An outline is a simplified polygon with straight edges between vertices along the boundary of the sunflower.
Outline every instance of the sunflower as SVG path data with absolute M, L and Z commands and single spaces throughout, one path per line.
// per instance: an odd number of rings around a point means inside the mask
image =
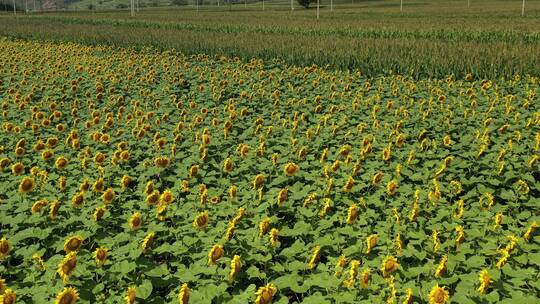
M 209 216 L 207 211 L 206 211 L 199 213 L 196 217 L 193 223 L 193 227 L 196 229 L 200 230 L 205 228 L 207 225 L 209 221 Z
M 60 206 L 60 202 L 57 200 L 56 200 L 52 202 L 49 209 L 49 218 L 53 220 L 57 217 L 59 210 Z
M 173 202 L 174 201 L 174 197 L 172 191 L 168 189 L 161 194 L 160 201 L 164 203 L 169 204 Z
M 7 239 L 5 237 L 1 239 L 0 240 L 0 260 L 1 260 L 8 256 L 11 250 L 11 247 Z
M 366 250 L 366 254 L 369 254 L 373 248 L 377 245 L 378 237 L 378 235 L 377 234 L 373 234 L 367 237 L 369 238 L 366 239 L 366 243 L 367 247 Z
M 74 252 L 69 252 L 58 265 L 57 270 L 57 272 L 63 280 L 65 284 L 69 281 L 69 277 L 72 275 L 75 270 L 77 263 L 77 257 L 76 252 L 72 251 Z
M 79 251 L 80 247 L 81 247 L 83 242 L 83 238 L 81 236 L 78 235 L 70 237 L 64 241 L 64 250 L 66 253 L 75 252 Z
M 73 287 L 65 287 L 61 292 L 57 294 L 55 302 L 55 304 L 74 304 L 79 298 L 79 294 L 77 290 Z
M 153 181 L 148 181 L 145 186 L 144 193 L 144 194 L 148 195 L 152 194 L 153 191 L 154 193 L 154 185 Z
M 284 173 L 288 176 L 292 176 L 298 172 L 299 171 L 299 167 L 297 164 L 290 162 L 291 163 L 287 163 L 284 168 Z
M 208 265 L 215 265 L 218 260 L 222 257 L 223 257 L 224 253 L 223 246 L 218 244 L 215 244 L 211 249 L 208 254 Z
M 279 207 L 283 206 L 284 202 L 287 200 L 288 196 L 288 189 L 286 188 L 283 189 L 278 192 L 277 203 Z
M 15 175 L 21 175 L 24 171 L 24 166 L 22 163 L 18 162 L 14 164 L 13 164 L 11 168 L 12 174 Z M 6 165 L 6 167 L 8 162 L 9 164 L 9 160 L 7 159 L 3 159 L 3 161 Z
M 393 196 L 395 193 L 398 187 L 398 185 L 396 181 L 395 180 L 391 180 L 387 185 L 386 189 L 389 196 Z
M 104 182 L 103 178 L 100 178 L 96 180 L 92 187 L 94 192 L 103 192 L 104 186 Z
M 343 191 L 348 192 L 350 192 L 354 186 L 355 182 L 356 183 L 353 177 L 351 176 L 349 176 L 349 178 L 343 187 Z
M 443 275 L 447 271 L 448 257 L 449 256 L 445 255 L 441 258 L 441 260 L 435 272 L 435 277 L 438 278 Z
M 264 182 L 265 178 L 263 174 L 257 174 L 253 181 L 253 187 L 254 189 L 258 189 L 261 188 Z
M 429 304 L 442 304 L 446 303 L 449 299 L 449 294 L 447 290 L 446 291 L 444 287 L 439 287 L 439 286 L 437 283 L 431 290 L 429 294 Z
M 108 188 L 105 192 L 104 191 L 101 197 L 104 203 L 107 204 L 108 204 L 113 201 L 116 195 L 113 189 L 112 188 Z
M 148 251 L 152 246 L 155 239 L 155 233 L 153 232 L 151 232 L 147 234 L 143 240 L 142 245 L 141 243 L 141 248 L 143 251 L 144 252 Z
M 128 221 L 128 222 L 130 229 L 134 231 L 139 229 L 142 225 L 142 217 L 140 213 L 138 212 L 137 212 L 133 214 Z
M 62 170 L 66 168 L 69 162 L 64 156 L 61 156 L 57 158 L 55 162 L 55 166 L 58 170 Z
M 230 158 L 226 158 L 223 164 L 223 171 L 226 173 L 230 173 L 232 171 L 233 167 L 233 163 L 231 159 Z
M 487 270 L 485 269 L 484 269 L 480 272 L 479 277 L 480 285 L 478 289 L 477 290 L 479 293 L 484 294 L 489 287 L 489 286 L 491 282 L 491 278 Z
M 3 295 L 5 292 L 7 287 L 5 283 L 5 280 L 4 279 L 0 277 L 0 295 Z
M 34 213 L 39 213 L 42 209 L 44 207 L 49 204 L 47 200 L 40 200 L 36 202 L 32 205 L 31 212 Z
M 134 304 L 136 299 L 136 288 L 132 286 L 130 287 L 128 287 L 125 297 L 124 297 L 126 304 Z
M 14 304 L 16 303 L 16 299 L 17 297 L 15 292 L 9 288 L 6 288 L 4 292 L 1 294 L 0 295 L 0 303 L 5 304 Z
M 77 208 L 81 207 L 84 201 L 84 192 L 79 192 L 73 196 L 71 202 L 72 200 L 72 206 L 76 208 Z
M 229 281 L 232 282 L 233 282 L 240 272 L 242 266 L 241 257 L 238 255 L 234 255 L 233 259 L 231 261 L 229 275 Z
M 371 275 L 371 271 L 368 267 L 367 269 L 363 270 L 360 276 L 360 284 L 362 288 L 367 288 L 369 284 L 369 282 Z
M 352 260 L 350 264 L 349 273 L 349 278 L 342 283 L 348 288 L 350 288 L 354 287 L 358 273 L 358 268 L 360 264 L 360 261 L 358 260 Z
M 384 277 L 386 277 L 394 272 L 398 269 L 399 265 L 399 264 L 396 258 L 392 256 L 389 256 L 384 259 L 382 264 L 382 268 L 381 270 Z
M 100 266 L 104 264 L 106 262 L 108 254 L 108 249 L 99 247 L 101 248 L 96 248 L 96 249 L 93 254 L 93 256 L 97 265 Z
M 463 242 L 465 238 L 465 235 L 463 226 L 460 225 L 456 227 L 455 230 L 457 234 L 456 241 L 456 246 L 457 246 Z
M 259 288 L 256 293 L 256 297 L 255 304 L 271 304 L 273 299 L 273 298 L 277 292 L 277 287 L 273 284 L 270 283 L 263 287 L 259 287 Z
M 372 185 L 374 186 L 378 185 L 384 176 L 384 173 L 383 172 L 379 172 L 375 174 L 372 179 Z
M 261 237 L 267 233 L 270 228 L 270 225 L 271 221 L 268 217 L 264 219 L 258 224 L 259 228 L 259 237 Z
M 189 300 L 189 296 L 190 290 L 187 283 L 185 283 L 181 286 L 180 291 L 178 297 L 179 304 L 188 304 Z
M 279 231 L 278 229 L 274 228 L 273 227 L 270 231 L 270 233 L 269 237 L 271 245 L 275 247 L 276 246 L 277 246 Z
M 191 178 L 196 177 L 198 173 L 199 169 L 199 166 L 197 165 L 192 165 L 189 170 L 188 176 Z
M 21 181 L 19 185 L 19 192 L 24 194 L 32 191 L 35 185 L 35 182 L 33 178 L 28 177 L 24 177 Z
M 351 224 L 355 223 L 358 216 L 358 209 L 357 205 L 353 203 L 349 208 L 348 210 L 346 222 L 347 224 Z
M 309 268 L 309 269 L 313 269 L 316 267 L 320 257 L 320 246 L 315 246 L 312 253 L 311 257 L 308 264 Z
M 160 197 L 160 193 L 157 189 L 147 196 L 146 200 L 147 204 L 152 205 L 157 205 L 158 201 L 159 202 Z
M 529 227 L 525 233 L 523 237 L 527 242 L 530 241 L 531 237 L 533 236 L 535 232 L 538 228 L 539 226 L 537 222 L 535 221 L 533 221 L 533 222 Z
M 231 185 L 229 188 L 228 192 L 229 196 L 229 198 L 234 199 L 236 197 L 238 189 L 236 185 Z
M 100 220 L 103 216 L 106 210 L 106 208 L 105 206 L 101 206 L 96 208 L 93 214 L 93 218 L 96 222 Z

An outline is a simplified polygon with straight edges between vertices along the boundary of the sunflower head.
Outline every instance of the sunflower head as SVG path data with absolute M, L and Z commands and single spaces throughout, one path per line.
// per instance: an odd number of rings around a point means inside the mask
M 292 176 L 298 172 L 299 171 L 299 167 L 297 164 L 290 162 L 291 163 L 287 163 L 284 168 L 284 173 L 288 176 Z
M 1 260 L 8 256 L 11 250 L 11 247 L 7 239 L 5 237 L 1 239 L 0 240 L 0 260 Z
M 64 241 L 64 250 L 66 253 L 75 252 L 79 251 L 80 247 L 81 247 L 83 242 L 83 238 L 81 236 L 78 235 L 70 237 Z
M 369 254 L 373 248 L 377 245 L 378 237 L 378 235 L 377 234 L 373 234 L 369 236 L 368 237 L 366 240 L 366 246 L 367 246 L 366 250 L 366 254 Z
M 160 200 L 165 203 L 168 204 L 172 203 L 174 200 L 174 196 L 171 190 L 167 189 L 161 195 Z
M 209 221 L 209 216 L 207 211 L 205 211 L 200 213 L 196 216 L 196 217 L 193 223 L 194 228 L 199 230 L 204 229 L 207 225 Z
M 187 283 L 185 283 L 181 286 L 180 291 L 178 296 L 179 304 L 188 304 L 189 300 L 189 298 L 190 288 L 189 288 Z
M 233 167 L 233 163 L 231 159 L 230 158 L 226 158 L 223 164 L 223 171 L 227 173 L 230 173 L 232 171 Z
M 398 269 L 399 265 L 399 264 L 396 258 L 392 256 L 390 256 L 385 258 L 382 264 L 382 273 L 384 277 L 386 277 L 391 274 L 395 272 Z
M 116 196 L 116 195 L 113 189 L 112 188 L 108 188 L 105 192 L 104 191 L 101 197 L 105 204 L 107 204 L 113 201 Z
M 15 292 L 9 288 L 6 288 L 4 292 L 2 293 L 0 293 L 0 303 L 5 304 L 14 304 L 16 303 L 16 299 L 17 297 Z
M 99 247 L 101 248 L 96 248 L 96 249 L 93 254 L 93 256 L 95 260 L 97 265 L 100 266 L 104 264 L 106 262 L 108 254 L 108 249 Z
M 73 287 L 65 287 L 59 294 L 58 292 L 56 299 L 55 304 L 74 304 L 79 298 L 79 294 L 77 290 Z
M 277 292 L 277 287 L 273 284 L 270 283 L 263 287 L 259 287 L 259 288 L 256 293 L 256 298 L 255 303 L 258 304 L 271 304 L 273 299 L 273 298 Z
M 138 212 L 137 212 L 131 216 L 128 222 L 129 225 L 131 230 L 138 230 L 142 225 L 142 217 L 140 213 Z
M 142 245 L 141 243 L 141 248 L 143 251 L 144 252 L 148 251 L 152 246 L 155 239 L 155 233 L 153 232 L 151 232 L 147 234 L 143 240 Z
M 358 216 L 358 208 L 356 204 L 352 204 L 349 208 L 348 210 L 346 222 L 347 224 L 351 224 L 355 223 Z
M 29 177 L 24 177 L 21 181 L 19 185 L 19 192 L 24 194 L 32 191 L 35 185 L 35 182 L 33 178 Z
M 59 264 L 57 270 L 57 272 L 66 284 L 68 282 L 71 275 L 75 270 L 77 263 L 77 259 L 76 252 L 69 252 Z
M 229 281 L 232 282 L 237 277 L 240 272 L 242 265 L 241 259 L 239 255 L 235 255 L 231 261 L 229 276 Z
M 215 265 L 218 260 L 224 255 L 224 250 L 222 245 L 217 244 L 212 247 L 208 254 L 208 264 L 211 265 Z
M 447 290 L 443 287 L 440 287 L 437 283 L 431 290 L 429 294 L 429 304 L 442 304 L 446 303 L 449 299 L 449 294 Z
M 132 286 L 130 287 L 128 287 L 125 297 L 124 297 L 126 304 L 131 304 L 135 303 L 136 297 L 136 288 Z

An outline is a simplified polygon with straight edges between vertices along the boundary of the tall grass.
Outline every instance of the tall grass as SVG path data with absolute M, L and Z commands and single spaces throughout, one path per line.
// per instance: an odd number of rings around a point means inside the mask
M 491 78 L 503 76 L 510 77 L 517 73 L 538 75 L 540 70 L 540 18 L 534 17 L 540 10 L 532 8 L 529 17 L 521 18 L 509 11 L 491 11 L 485 8 L 472 12 L 455 9 L 442 12 L 422 6 L 415 12 L 404 14 L 394 12 L 395 8 L 382 7 L 365 10 L 358 8 L 351 8 L 332 13 L 328 11 L 320 21 L 314 20 L 309 10 L 287 13 L 276 11 L 241 11 L 237 12 L 217 11 L 198 12 L 187 10 L 159 11 L 147 11 L 132 19 L 127 18 L 126 14 L 109 12 L 95 14 L 89 13 L 51 14 L 28 17 L 0 17 L 0 35 L 18 38 L 81 42 L 91 44 L 106 44 L 121 47 L 141 48 L 150 46 L 160 49 L 174 49 L 189 54 L 229 55 L 245 58 L 279 59 L 291 64 L 302 65 L 315 64 L 337 69 L 359 69 L 368 74 L 398 73 L 421 77 L 442 77 L 449 74 L 460 76 L 471 73 L 479 77 Z M 510 2 L 484 1 L 488 8 L 505 7 Z M 386 0 L 379 3 L 394 3 Z

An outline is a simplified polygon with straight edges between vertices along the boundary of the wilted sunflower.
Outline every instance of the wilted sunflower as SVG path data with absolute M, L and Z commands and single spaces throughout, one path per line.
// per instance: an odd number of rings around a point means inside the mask
M 69 280 L 69 277 L 72 275 L 75 270 L 77 263 L 77 259 L 76 252 L 69 252 L 58 265 L 57 272 L 66 284 Z
M 74 304 L 79 298 L 79 294 L 77 290 L 73 287 L 65 287 L 61 292 L 57 294 L 55 302 L 55 304 Z
M 66 253 L 75 252 L 79 251 L 80 247 L 82 246 L 83 240 L 81 236 L 78 235 L 70 237 L 64 241 L 64 250 Z
M 259 288 L 256 293 L 256 297 L 255 304 L 271 304 L 273 299 L 273 298 L 277 292 L 277 287 L 273 284 L 270 283 L 263 287 L 259 287 Z
M 215 244 L 211 249 L 208 254 L 208 265 L 214 265 L 224 254 L 223 246 L 218 244 Z
M 108 249 L 100 247 L 101 248 L 96 248 L 96 249 L 93 254 L 93 256 L 97 265 L 99 266 L 103 265 L 106 261 L 108 256 Z
M 35 185 L 35 182 L 33 178 L 28 177 L 24 177 L 21 181 L 19 185 L 19 192 L 24 194 L 32 191 Z

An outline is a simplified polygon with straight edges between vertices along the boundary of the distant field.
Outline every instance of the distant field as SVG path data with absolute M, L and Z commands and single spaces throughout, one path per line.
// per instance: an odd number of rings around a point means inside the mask
M 403 14 L 399 10 L 399 1 L 377 1 L 336 4 L 332 12 L 327 1 L 322 2 L 321 19 L 316 21 L 316 10 L 300 8 L 295 1 L 295 11 L 291 13 L 288 1 L 275 2 L 267 1 L 263 12 L 261 2 L 246 5 L 240 4 L 228 6 L 201 6 L 198 13 L 193 6 L 142 9 L 135 18 L 129 18 L 129 11 L 68 12 L 13 16 L 9 15 L 0 17 L 0 35 L 20 38 L 60 40 L 96 44 L 109 44 L 123 47 L 128 46 L 138 48 L 149 46 L 164 50 L 172 48 L 188 54 L 230 55 L 243 58 L 280 59 L 291 64 L 329 66 L 336 69 L 357 68 L 368 74 L 393 72 L 421 77 L 442 77 L 449 74 L 460 76 L 470 73 L 483 77 L 512 76 L 516 74 L 537 74 L 540 69 L 540 2 L 528 1 L 526 17 L 520 17 L 521 1 L 471 1 L 471 7 L 467 9 L 467 1 L 425 1 L 405 2 Z

